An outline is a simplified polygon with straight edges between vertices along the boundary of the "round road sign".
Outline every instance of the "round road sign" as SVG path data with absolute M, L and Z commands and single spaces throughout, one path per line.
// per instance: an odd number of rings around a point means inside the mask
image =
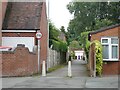
M 42 33 L 38 32 L 36 34 L 36 38 L 39 39 L 41 39 L 42 35 Z

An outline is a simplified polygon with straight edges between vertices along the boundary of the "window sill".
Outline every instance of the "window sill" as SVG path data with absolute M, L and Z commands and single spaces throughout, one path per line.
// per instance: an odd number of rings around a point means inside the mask
M 114 62 L 120 61 L 119 59 L 103 59 L 103 61 L 113 61 L 111 62 L 116 61 Z

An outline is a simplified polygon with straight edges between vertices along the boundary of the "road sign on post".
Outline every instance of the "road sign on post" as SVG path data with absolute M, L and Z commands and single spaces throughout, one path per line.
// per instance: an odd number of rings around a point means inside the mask
M 36 33 L 36 37 L 38 40 L 38 74 L 40 71 L 40 39 L 42 38 L 42 34 L 39 32 Z
M 41 39 L 42 35 L 42 33 L 38 32 L 36 34 L 36 38 L 39 39 Z

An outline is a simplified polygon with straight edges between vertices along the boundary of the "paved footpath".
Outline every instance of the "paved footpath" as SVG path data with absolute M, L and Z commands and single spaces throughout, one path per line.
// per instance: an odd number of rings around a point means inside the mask
M 100 77 L 102 78 L 98 77 L 97 78 L 89 77 L 88 75 L 88 71 L 87 73 L 86 65 L 84 61 L 79 61 L 77 60 L 72 62 L 72 73 L 73 77 L 71 78 L 67 77 L 67 66 L 66 66 L 63 68 L 57 70 L 53 72 L 47 74 L 47 77 L 38 76 L 30 77 L 21 77 L 15 78 L 17 77 L 11 78 L 2 78 L 2 87 L 5 88 L 118 88 L 118 76 Z
M 72 63 L 72 76 L 75 77 L 88 77 L 88 74 L 86 66 L 86 62 L 82 60 L 73 60 Z M 68 66 L 65 66 L 65 67 L 57 70 L 51 73 L 48 73 L 47 76 L 50 77 L 66 77 L 68 72 Z

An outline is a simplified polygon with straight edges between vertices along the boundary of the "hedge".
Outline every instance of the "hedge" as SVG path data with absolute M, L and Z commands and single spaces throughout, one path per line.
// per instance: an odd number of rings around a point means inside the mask
M 93 44 L 94 42 L 95 46 L 95 50 L 96 62 L 96 73 L 99 77 L 100 75 L 101 77 L 103 64 L 103 60 L 102 56 L 103 58 L 102 53 L 102 47 L 101 43 L 97 40 L 96 40 L 91 43 Z

